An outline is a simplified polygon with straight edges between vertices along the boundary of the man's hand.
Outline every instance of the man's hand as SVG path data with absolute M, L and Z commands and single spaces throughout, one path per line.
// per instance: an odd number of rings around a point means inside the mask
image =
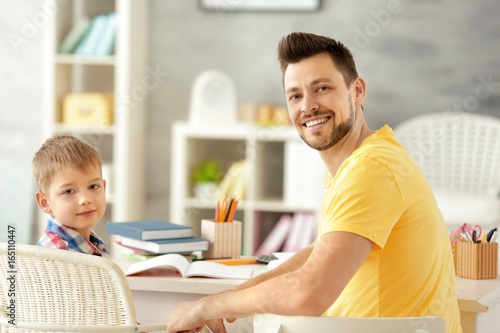
M 184 303 L 180 303 L 171 313 L 167 325 L 167 333 L 175 333 L 179 332 L 186 333 L 192 333 L 201 331 L 204 326 L 209 322 L 207 321 L 203 321 L 201 317 L 197 315 L 200 313 L 198 310 L 197 302 L 188 302 Z
M 217 333 L 227 333 L 223 320 L 224 319 L 216 319 L 209 321 L 206 325 L 212 332 Z M 237 318 L 234 318 L 230 319 L 226 319 L 229 323 L 233 323 L 236 319 Z
M 203 303 L 204 299 L 198 301 L 181 303 L 171 312 L 167 325 L 167 332 L 170 333 L 178 333 L 176 332 L 189 333 L 200 332 L 206 324 L 213 333 L 227 333 L 226 329 L 224 325 L 223 319 L 212 319 L 210 320 L 204 319 Z M 235 318 L 225 319 L 230 323 L 235 322 Z

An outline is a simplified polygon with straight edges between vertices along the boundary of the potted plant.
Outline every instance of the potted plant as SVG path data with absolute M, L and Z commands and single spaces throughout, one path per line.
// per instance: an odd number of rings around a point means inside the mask
M 205 160 L 200 163 L 194 170 L 192 174 L 192 182 L 194 186 L 194 191 L 195 197 L 199 200 L 208 200 L 212 199 L 213 194 L 217 187 L 217 185 L 221 178 L 222 174 L 218 162 L 215 160 Z

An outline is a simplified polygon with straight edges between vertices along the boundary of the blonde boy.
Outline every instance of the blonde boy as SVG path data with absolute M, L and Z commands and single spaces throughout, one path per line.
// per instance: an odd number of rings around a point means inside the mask
M 46 230 L 38 242 L 38 246 L 50 247 L 94 255 L 109 257 L 105 244 L 96 233 L 92 232 L 92 227 L 101 219 L 105 211 L 106 205 L 105 191 L 106 181 L 102 179 L 102 158 L 96 149 L 88 144 L 74 137 L 68 136 L 53 136 L 46 141 L 35 155 L 33 162 L 33 171 L 38 190 L 35 196 L 38 205 L 43 212 L 49 215 Z

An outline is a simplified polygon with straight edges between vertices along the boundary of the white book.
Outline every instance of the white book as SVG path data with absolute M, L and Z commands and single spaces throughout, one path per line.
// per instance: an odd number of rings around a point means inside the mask
M 307 224 L 304 214 L 299 213 L 295 213 L 293 217 L 293 221 L 290 233 L 283 247 L 283 252 L 298 252 L 301 248 L 302 240 Z
M 297 253 L 294 252 L 276 252 L 272 254 L 278 259 L 272 260 L 267 264 L 267 268 L 269 269 L 273 269 L 275 268 L 292 257 Z
M 284 154 L 283 187 L 283 198 L 286 205 L 290 207 L 314 207 L 321 208 L 326 174 L 326 168 L 317 151 L 311 148 L 301 141 L 290 141 L 285 143 Z
M 235 266 L 230 266 L 208 261 L 195 261 L 190 263 L 184 256 L 177 254 L 166 254 L 143 261 L 134 263 L 127 268 L 125 275 L 131 275 L 147 271 L 154 275 L 179 275 L 186 278 L 193 277 L 230 278 L 228 279 L 248 279 L 252 277 L 253 271 L 253 267 Z
M 302 229 L 303 231 L 298 243 L 298 250 L 302 249 L 308 246 L 313 243 L 315 236 L 316 232 L 315 215 L 312 213 L 296 213 L 302 215 L 303 222 Z

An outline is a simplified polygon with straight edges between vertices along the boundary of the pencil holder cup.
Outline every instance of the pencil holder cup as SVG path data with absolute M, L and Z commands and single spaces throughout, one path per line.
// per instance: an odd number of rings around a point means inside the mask
M 456 272 L 457 276 L 473 279 L 493 279 L 497 277 L 498 269 L 497 265 L 498 261 L 498 243 L 481 243 L 457 242 L 455 250 L 456 268 Z
M 209 240 L 209 250 L 202 253 L 204 258 L 238 258 L 241 256 L 242 234 L 242 224 L 240 221 L 224 222 L 215 222 L 212 220 L 207 220 L 203 219 L 201 226 L 201 237 Z

